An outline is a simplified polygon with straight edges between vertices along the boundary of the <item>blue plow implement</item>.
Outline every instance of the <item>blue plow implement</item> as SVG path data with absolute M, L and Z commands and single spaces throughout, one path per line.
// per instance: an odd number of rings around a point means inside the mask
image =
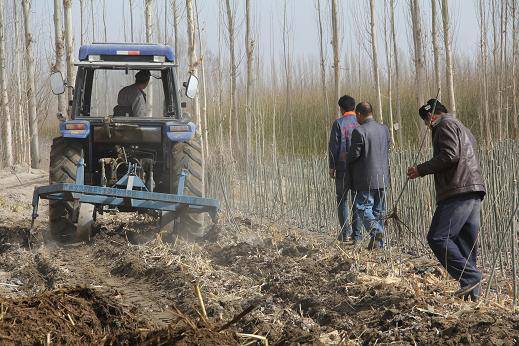
M 111 208 L 124 207 L 139 210 L 159 210 L 169 212 L 177 212 L 183 209 L 187 209 L 191 212 L 208 212 L 214 221 L 219 208 L 219 202 L 214 199 L 183 195 L 185 179 L 188 173 L 184 171 L 180 174 L 177 194 L 150 192 L 142 181 L 135 173 L 135 166 L 129 165 L 128 173 L 120 179 L 114 187 L 107 187 L 88 185 L 84 184 L 84 162 L 82 158 L 77 166 L 76 183 L 59 183 L 35 188 L 32 203 L 33 211 L 31 229 L 34 225 L 34 221 L 38 216 L 38 205 L 40 199 L 71 201 L 75 203 L 86 203 L 98 206 L 107 206 Z

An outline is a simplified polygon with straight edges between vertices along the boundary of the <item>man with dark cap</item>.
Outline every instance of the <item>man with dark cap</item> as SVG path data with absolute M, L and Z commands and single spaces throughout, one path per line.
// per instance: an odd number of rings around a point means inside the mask
M 481 202 L 486 193 L 484 181 L 476 154 L 476 141 L 470 130 L 452 115 L 447 110 L 437 99 L 431 99 L 419 109 L 419 114 L 427 126 L 432 130 L 433 158 L 421 164 L 408 168 L 407 175 L 411 180 L 434 173 L 437 205 L 427 237 L 428 242 L 435 255 L 451 276 L 460 282 L 460 288 L 454 295 L 475 301 L 479 298 L 482 275 L 476 266 L 477 252 L 476 243 L 480 226 L 480 216 Z
M 355 191 L 354 210 L 358 213 L 370 235 L 369 249 L 382 248 L 384 244 L 384 231 L 383 220 L 385 212 L 385 190 L 389 185 L 389 156 L 390 140 L 389 131 L 386 126 L 375 121 L 373 117 L 372 105 L 367 102 L 360 102 L 355 109 L 357 120 L 360 125 L 352 132 L 351 147 L 347 157 L 347 165 L 352 187 Z
M 118 106 L 114 110 L 114 115 L 118 116 L 122 114 L 127 114 L 133 117 L 146 117 L 146 96 L 144 89 L 147 87 L 150 80 L 150 70 L 141 70 L 135 74 L 135 83 L 125 87 L 118 92 Z
M 354 211 L 352 217 L 352 223 L 350 226 L 349 216 L 348 195 L 351 191 L 351 198 L 353 202 L 354 193 L 349 186 L 347 177 L 346 160 L 347 154 L 350 149 L 351 135 L 353 130 L 359 125 L 356 119 L 354 110 L 355 106 L 355 102 L 354 98 L 348 95 L 344 95 L 337 101 L 342 115 L 333 122 L 329 140 L 329 173 L 331 178 L 335 179 L 336 193 L 336 197 L 339 223 L 341 228 L 338 239 L 342 241 L 347 241 L 351 238 L 354 242 L 360 239 L 361 235 L 361 224 L 358 216 Z

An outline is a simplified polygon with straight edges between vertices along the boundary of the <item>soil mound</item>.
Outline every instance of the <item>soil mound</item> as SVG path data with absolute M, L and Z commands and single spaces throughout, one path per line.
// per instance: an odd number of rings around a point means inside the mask
M 62 344 L 85 344 L 102 343 L 110 334 L 134 331 L 147 326 L 142 324 L 128 311 L 124 307 L 116 305 L 115 301 L 88 288 L 73 288 L 49 291 L 27 298 L 4 299 L 0 298 L 0 343 L 37 344 L 57 343 Z

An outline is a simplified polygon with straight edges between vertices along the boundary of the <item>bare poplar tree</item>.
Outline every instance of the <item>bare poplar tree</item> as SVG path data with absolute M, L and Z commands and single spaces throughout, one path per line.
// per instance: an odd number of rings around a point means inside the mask
M 90 5 L 91 15 L 92 33 L 92 41 L 96 42 L 96 36 L 95 23 L 94 6 L 94 0 L 91 0 Z
M 178 7 L 177 0 L 173 0 L 172 4 L 173 10 L 173 20 L 174 42 L 174 49 L 175 53 L 176 65 L 175 69 L 178 79 L 178 68 L 180 52 L 179 49 L 179 37 L 178 24 L 179 20 Z
M 63 0 L 64 18 L 65 22 L 64 24 L 65 46 L 66 50 L 67 78 L 67 86 L 74 86 L 75 76 L 75 69 L 73 64 L 74 44 L 73 38 L 72 19 L 72 0 Z M 68 88 L 68 102 L 72 102 L 73 94 L 72 88 Z
M 193 7 L 192 0 L 186 0 L 187 24 L 188 51 L 189 72 L 197 77 L 198 73 L 198 64 L 195 45 L 195 19 L 193 13 Z M 198 135 L 200 135 L 200 123 L 201 125 L 200 108 L 198 94 L 194 97 L 194 111 L 198 124 Z M 202 160 L 202 172 L 205 168 L 205 160 Z M 202 186 L 205 186 L 205 176 L 202 176 Z M 204 151 L 205 153 L 203 142 L 202 144 L 202 157 L 204 157 Z
M 431 0 L 432 35 L 433 56 L 434 60 L 434 67 L 435 85 L 435 89 L 441 88 L 441 78 L 439 64 L 440 64 L 439 57 L 439 50 L 438 41 L 437 34 L 438 36 L 437 29 L 437 17 L 436 0 Z
M 54 0 L 54 14 L 53 18 L 54 22 L 55 44 L 55 63 L 53 67 L 53 71 L 57 71 L 64 72 L 63 58 L 64 44 L 62 22 L 62 0 Z M 66 109 L 66 104 L 65 95 L 58 95 L 58 113 L 64 113 Z
M 134 27 L 133 10 L 133 0 L 129 0 L 129 4 L 130 20 L 130 36 L 131 42 L 135 42 L 134 39 Z
M 378 61 L 377 54 L 376 39 L 375 16 L 375 7 L 374 0 L 370 0 L 370 24 L 371 40 L 372 56 L 372 60 L 373 74 L 377 97 L 377 106 L 376 113 L 380 122 L 383 122 L 383 115 L 382 104 L 380 83 Z
M 196 18 L 196 24 L 198 39 L 198 50 L 200 54 L 198 61 L 200 68 L 200 78 L 202 86 L 202 92 L 201 94 L 202 98 L 201 115 L 197 119 L 199 123 L 202 130 L 203 152 L 207 155 L 209 154 L 208 133 L 207 110 L 207 92 L 206 81 L 205 64 L 204 47 L 201 32 L 202 30 L 199 23 L 198 2 L 199 1 L 195 0 Z M 196 59 L 196 53 L 195 55 L 195 61 Z
M 230 0 L 226 0 L 227 20 L 228 38 L 229 42 L 230 72 L 230 106 L 231 112 L 230 123 L 230 133 L 231 135 L 230 140 L 234 139 L 235 148 L 238 148 L 240 141 L 239 126 L 239 122 L 237 110 L 237 69 L 234 45 L 235 43 L 235 38 L 234 15 Z M 234 120 L 234 124 L 231 124 Z
M 153 40 L 153 25 L 152 21 L 153 5 L 153 0 L 145 0 L 145 8 L 144 6 L 145 14 L 145 20 L 146 42 L 150 44 Z M 147 90 L 147 110 L 146 117 L 152 117 L 153 111 L 153 83 L 149 83 Z
M 412 27 L 414 50 L 415 79 L 416 101 L 419 106 L 423 104 L 425 100 L 424 92 L 425 74 L 425 66 L 423 58 L 423 52 L 422 33 L 420 11 L 419 4 L 419 0 L 410 0 L 410 8 L 412 23 Z
M 21 41 L 19 26 L 19 17 L 18 12 L 19 0 L 13 0 L 14 20 L 15 57 L 14 55 L 15 62 L 16 88 L 16 99 L 14 103 L 17 114 L 19 126 L 19 139 L 18 141 L 20 150 L 17 151 L 19 162 L 29 162 L 30 158 L 30 146 L 26 138 L 28 138 L 28 123 L 25 115 L 24 104 L 25 104 L 22 89 L 23 89 L 22 80 L 22 73 L 21 68 L 23 56 L 21 49 Z
M 326 65 L 323 40 L 323 28 L 321 12 L 321 4 L 320 0 L 317 0 L 316 7 L 317 14 L 318 24 L 320 56 L 320 61 L 321 83 L 321 89 L 323 101 L 323 124 L 325 128 L 328 124 L 328 104 L 326 82 Z
M 285 75 L 285 116 L 288 116 L 290 120 L 289 124 L 285 123 L 288 127 L 286 130 L 287 133 L 290 132 L 290 136 L 285 136 L 286 142 L 286 147 L 290 146 L 293 156 L 295 152 L 295 144 L 293 120 L 293 115 L 291 106 L 292 84 L 291 72 L 292 68 L 291 63 L 291 56 L 289 32 L 287 10 L 287 0 L 283 1 L 283 26 L 282 30 L 283 60 L 283 64 Z
M 80 44 L 83 45 L 84 43 L 84 0 L 79 0 L 80 8 Z M 62 0 L 58 0 L 60 1 Z
M 34 62 L 32 47 L 33 41 L 30 26 L 30 18 L 31 0 L 22 0 L 24 22 L 25 40 L 25 55 L 24 55 L 27 80 L 27 98 L 31 149 L 30 151 L 31 155 L 31 168 L 39 168 L 40 162 L 39 142 L 38 131 L 38 125 L 36 109 L 35 94 Z
M 252 110 L 251 106 L 252 96 L 253 70 L 253 56 L 254 42 L 251 38 L 251 19 L 250 0 L 246 0 L 245 11 L 246 22 L 245 43 L 246 52 L 247 60 L 246 102 L 246 153 L 247 161 L 250 161 L 251 157 L 250 158 L 252 146 L 251 138 L 252 116 L 251 117 Z
M 455 94 L 454 90 L 453 71 L 453 65 L 451 47 L 451 43 L 449 17 L 448 4 L 447 0 L 442 0 L 442 14 L 443 32 L 444 42 L 445 56 L 448 97 L 451 113 L 455 114 L 456 112 Z
M 9 99 L 7 91 L 6 71 L 5 52 L 4 12 L 3 1 L 0 1 L 0 111 L 3 115 L 2 123 L 4 132 L 3 137 L 4 141 L 3 142 L 5 154 L 6 165 L 10 167 L 14 165 L 13 150 L 11 116 L 9 103 Z
M 340 96 L 339 83 L 340 83 L 339 48 L 339 34 L 338 29 L 337 6 L 337 0 L 331 0 L 331 7 L 332 29 L 332 44 L 334 64 L 334 95 L 336 100 L 338 100 Z
M 388 127 L 390 132 L 390 136 L 392 145 L 395 143 L 394 136 L 394 121 L 393 116 L 392 93 L 392 47 L 388 39 L 387 8 L 387 1 L 384 4 L 384 37 L 386 56 L 387 71 L 388 81 L 387 85 L 388 95 L 388 108 L 389 122 Z
M 513 132 L 512 136 L 519 136 L 519 126 L 518 122 L 519 114 L 518 98 L 517 93 L 517 69 L 519 62 L 519 58 L 516 56 L 519 54 L 518 49 L 519 42 L 518 33 L 518 23 L 519 17 L 518 13 L 519 11 L 517 1 L 512 1 L 512 89 L 513 117 L 512 115 Z
M 483 69 L 483 98 L 484 120 L 484 126 L 482 126 L 482 130 L 484 128 L 485 135 L 484 137 L 487 145 L 491 144 L 492 136 L 490 118 L 488 84 L 487 54 L 488 49 L 487 46 L 487 34 L 486 27 L 487 23 L 486 16 L 486 8 L 483 0 L 479 0 L 478 6 L 480 18 L 479 17 L 480 37 L 480 43 L 481 61 Z M 483 134 L 483 131 L 480 133 Z
M 403 128 L 401 112 L 401 106 L 400 83 L 400 69 L 398 57 L 398 49 L 396 37 L 394 8 L 395 8 L 394 0 L 390 0 L 390 16 L 391 34 L 393 46 L 394 65 L 395 75 L 395 83 L 396 105 L 396 117 L 398 125 L 397 132 L 398 130 L 398 143 L 401 147 L 403 144 Z

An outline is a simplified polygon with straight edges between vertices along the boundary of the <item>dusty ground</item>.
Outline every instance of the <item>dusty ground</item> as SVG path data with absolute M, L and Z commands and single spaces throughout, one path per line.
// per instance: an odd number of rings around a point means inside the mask
M 18 171 L 16 176 L 10 172 L 0 173 L 0 338 L 0 344 L 29 343 L 150 344 L 230 344 L 265 343 L 260 339 L 235 333 L 243 333 L 266 337 L 270 344 L 292 345 L 301 344 L 475 344 L 510 345 L 519 343 L 519 316 L 508 309 L 509 300 L 494 295 L 478 304 L 463 302 L 448 295 L 456 289 L 455 283 L 445 279 L 443 271 L 430 259 L 381 251 L 368 253 L 364 250 L 338 246 L 330 236 L 273 224 L 258 224 L 244 217 L 224 215 L 214 231 L 214 241 L 201 244 L 190 244 L 179 240 L 174 244 L 164 244 L 149 231 L 156 229 L 155 221 L 141 216 L 106 216 L 101 219 L 90 242 L 62 248 L 41 242 L 41 234 L 46 226 L 46 207 L 42 207 L 35 237 L 29 237 L 30 202 L 34 186 L 46 182 L 46 174 L 40 171 L 25 173 Z M 194 288 L 197 284 L 200 288 L 208 318 L 200 318 L 201 310 Z M 245 311 L 244 317 L 233 318 Z

